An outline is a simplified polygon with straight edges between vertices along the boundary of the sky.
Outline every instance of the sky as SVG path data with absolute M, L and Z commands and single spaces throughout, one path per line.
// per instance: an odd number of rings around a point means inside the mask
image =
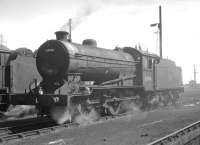
M 55 38 L 54 32 L 58 30 L 68 30 L 68 19 L 72 17 L 72 41 L 81 43 L 85 38 L 92 38 L 97 40 L 98 46 L 108 49 L 112 49 L 116 46 L 134 46 L 140 42 L 142 49 L 155 53 L 159 55 L 157 27 L 150 27 L 150 24 L 158 22 L 158 6 L 162 5 L 163 23 L 163 54 L 164 58 L 173 59 L 177 65 L 182 67 L 184 84 L 193 79 L 193 66 L 195 63 L 197 72 L 200 72 L 199 41 L 200 27 L 200 22 L 199 18 L 200 12 L 200 0 L 117 0 L 0 0 L 0 34 L 3 34 L 4 44 L 13 50 L 20 47 L 26 47 L 34 51 L 36 49 L 46 40 Z M 197 73 L 197 82 L 200 82 L 200 73 Z

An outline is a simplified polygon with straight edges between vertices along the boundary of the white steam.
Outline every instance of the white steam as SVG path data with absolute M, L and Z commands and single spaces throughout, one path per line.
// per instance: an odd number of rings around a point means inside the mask
M 66 122 L 75 122 L 81 125 L 86 125 L 91 123 L 98 119 L 99 117 L 98 113 L 93 109 L 92 108 L 86 111 L 83 110 L 80 106 L 63 107 L 54 107 L 51 111 L 51 115 L 53 120 L 55 120 L 58 124 L 62 124 Z
M 72 108 L 60 106 L 52 108 L 50 112 L 51 114 L 52 119 L 56 121 L 58 124 L 62 124 L 68 121 L 69 122 L 73 121 L 72 120 L 72 116 L 73 112 L 72 113 Z
M 142 111 L 141 108 L 141 104 L 136 104 L 136 103 L 132 101 L 132 102 L 125 101 L 121 103 L 121 107 L 126 114 L 125 118 L 123 118 L 127 121 L 129 121 L 133 119 L 139 119 L 144 118 L 142 119 L 146 118 L 147 114 L 147 112 Z
M 83 125 L 88 125 L 93 123 L 99 119 L 99 115 L 98 114 L 95 110 L 96 109 L 92 109 L 90 112 L 80 112 L 80 116 L 79 114 L 75 119 L 75 122 L 80 123 L 78 124 L 85 126 Z
M 27 105 L 17 105 L 15 106 L 11 106 L 8 111 L 4 113 L 4 114 L 7 119 L 12 118 L 21 118 L 33 115 L 36 115 L 38 111 L 35 106 Z

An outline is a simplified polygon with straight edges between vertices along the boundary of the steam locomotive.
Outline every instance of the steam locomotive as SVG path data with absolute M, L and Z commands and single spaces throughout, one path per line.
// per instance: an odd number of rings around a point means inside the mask
M 142 50 L 130 47 L 116 48 L 114 50 L 110 50 L 98 47 L 96 41 L 91 39 L 84 40 L 82 44 L 78 44 L 70 41 L 68 37 L 68 33 L 64 31 L 56 31 L 56 40 L 49 40 L 43 43 L 38 49 L 35 57 L 17 56 L 20 58 L 13 60 L 7 60 L 7 63 L 1 66 L 2 83 L 0 105 L 1 111 L 5 111 L 10 104 L 17 105 L 35 105 L 41 114 L 50 114 L 50 110 L 60 106 L 65 106 L 71 108 L 78 108 L 81 106 L 82 109 L 87 110 L 90 106 L 102 114 L 109 114 L 113 115 L 121 113 L 126 109 L 126 105 L 122 105 L 132 103 L 142 109 L 149 108 L 153 106 L 175 104 L 178 100 L 180 93 L 183 92 L 182 81 L 182 75 L 181 68 L 177 66 L 173 60 L 163 59 L 156 55 Z

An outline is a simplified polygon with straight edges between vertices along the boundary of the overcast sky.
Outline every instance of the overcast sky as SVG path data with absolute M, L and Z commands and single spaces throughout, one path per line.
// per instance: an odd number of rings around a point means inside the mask
M 81 43 L 84 38 L 93 38 L 97 40 L 98 46 L 103 47 L 108 49 L 112 49 L 116 46 L 135 46 L 136 43 L 140 43 L 144 49 L 158 54 L 158 38 L 156 32 L 158 28 L 151 28 L 149 24 L 158 22 L 158 5 L 162 4 L 163 20 L 163 56 L 176 61 L 177 65 L 181 66 L 183 69 L 184 84 L 193 78 L 193 64 L 196 64 L 197 71 L 200 71 L 199 43 L 200 27 L 200 1 L 196 0 L 115 0 L 0 0 L 0 31 L 4 36 L 7 46 L 11 49 L 15 49 L 21 47 L 26 47 L 32 50 L 37 49 L 42 43 L 48 39 L 55 38 L 54 32 L 61 29 L 67 29 L 66 25 L 69 18 L 72 18 L 73 23 L 72 40 Z M 198 83 L 200 80 L 200 72 L 197 76 Z

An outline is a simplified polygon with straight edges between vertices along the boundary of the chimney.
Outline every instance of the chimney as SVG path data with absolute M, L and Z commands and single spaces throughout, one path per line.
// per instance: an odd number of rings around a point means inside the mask
M 68 37 L 69 33 L 65 31 L 57 31 L 55 32 L 56 38 L 57 40 L 66 41 L 68 42 L 69 41 Z

